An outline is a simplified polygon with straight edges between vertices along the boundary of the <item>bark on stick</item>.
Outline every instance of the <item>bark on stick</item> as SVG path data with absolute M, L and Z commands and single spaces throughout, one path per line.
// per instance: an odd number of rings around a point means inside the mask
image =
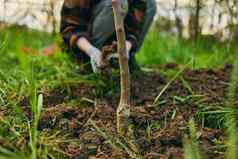
M 112 0 L 112 4 L 114 16 L 115 29 L 116 31 L 118 47 L 119 61 L 120 68 L 121 86 L 121 96 L 119 105 L 117 109 L 117 131 L 119 135 L 125 135 L 127 131 L 128 127 L 130 112 L 130 77 L 129 72 L 128 61 L 126 53 L 126 42 L 124 24 L 124 20 L 122 16 L 122 9 L 121 2 L 118 0 Z

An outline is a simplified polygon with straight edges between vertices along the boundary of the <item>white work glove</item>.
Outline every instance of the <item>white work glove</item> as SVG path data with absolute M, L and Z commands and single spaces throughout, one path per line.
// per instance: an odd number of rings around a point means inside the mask
M 132 45 L 130 41 L 126 41 L 126 51 L 128 61 L 130 57 L 130 52 L 132 48 Z M 119 57 L 118 53 L 112 53 L 114 54 L 110 54 L 107 58 L 108 61 L 113 58 L 118 58 Z
M 90 62 L 94 73 L 98 73 L 100 69 L 101 68 L 105 65 L 103 65 L 102 56 L 102 52 L 98 49 L 95 47 L 91 46 L 86 52 L 86 53 L 90 58 Z

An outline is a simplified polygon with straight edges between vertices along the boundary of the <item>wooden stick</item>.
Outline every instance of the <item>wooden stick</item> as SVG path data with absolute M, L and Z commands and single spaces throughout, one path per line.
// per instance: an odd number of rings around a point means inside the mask
M 119 135 L 125 135 L 127 132 L 128 127 L 129 123 L 130 109 L 130 77 L 129 72 L 128 61 L 126 53 L 126 42 L 124 24 L 124 20 L 122 16 L 122 8 L 121 4 L 119 0 L 112 0 L 112 4 L 114 16 L 115 29 L 116 31 L 118 47 L 117 46 L 119 57 L 120 72 L 121 82 L 121 96 L 119 105 L 117 109 L 117 131 Z

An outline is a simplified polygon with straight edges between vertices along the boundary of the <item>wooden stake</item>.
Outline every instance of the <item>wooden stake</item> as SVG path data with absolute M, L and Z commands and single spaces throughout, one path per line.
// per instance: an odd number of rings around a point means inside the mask
M 129 72 L 128 61 L 126 51 L 126 42 L 124 24 L 124 20 L 122 16 L 122 6 L 120 1 L 118 0 L 112 0 L 112 4 L 114 16 L 115 30 L 116 30 L 118 50 L 117 49 L 119 56 L 120 74 L 121 80 L 121 96 L 119 105 L 117 109 L 117 131 L 119 135 L 126 135 L 129 124 L 130 108 L 130 77 Z

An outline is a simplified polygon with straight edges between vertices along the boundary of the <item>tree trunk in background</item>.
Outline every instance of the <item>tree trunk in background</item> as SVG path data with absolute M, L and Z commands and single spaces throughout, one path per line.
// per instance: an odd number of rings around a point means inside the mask
M 49 2 L 50 8 L 49 15 L 51 20 L 52 28 L 52 33 L 55 34 L 57 30 L 57 22 L 55 12 L 55 2 L 56 1 L 52 0 Z
M 3 10 L 4 8 L 3 15 L 3 20 L 6 21 L 6 1 L 8 0 L 4 0 L 3 3 Z
M 175 17 L 175 23 L 177 30 L 178 34 L 177 32 L 178 39 L 182 39 L 183 33 L 183 29 L 182 22 L 177 13 L 178 5 L 178 0 L 175 0 L 174 5 L 174 9 L 173 9 Z
M 212 31 L 214 27 L 215 17 L 215 12 L 216 8 L 215 7 L 216 1 L 214 1 L 214 4 L 211 11 L 212 16 L 211 14 L 211 21 L 210 28 Z
M 195 23 L 194 27 L 195 25 L 194 30 L 195 28 L 194 33 L 194 40 L 196 41 L 198 39 L 200 32 L 200 16 L 201 2 L 200 0 L 196 0 L 196 8 L 195 19 Z
M 237 22 L 234 22 L 238 20 L 237 18 L 238 18 L 238 13 L 237 8 L 238 10 L 238 4 L 236 0 L 231 1 L 227 0 L 225 0 L 225 4 L 227 8 L 228 12 L 230 16 L 228 24 L 229 33 L 230 35 L 229 34 L 230 39 L 229 39 L 230 41 L 238 39 L 237 38 Z M 235 20 L 236 18 L 237 20 Z
M 129 70 L 128 61 L 126 53 L 126 42 L 124 25 L 124 21 L 121 15 L 121 6 L 120 1 L 116 0 L 112 0 L 113 11 L 114 13 L 114 18 L 116 33 L 117 37 L 119 60 L 120 67 L 121 87 L 121 96 L 119 105 L 117 109 L 117 130 L 118 134 L 122 136 L 126 135 L 129 123 L 130 109 L 130 81 Z

